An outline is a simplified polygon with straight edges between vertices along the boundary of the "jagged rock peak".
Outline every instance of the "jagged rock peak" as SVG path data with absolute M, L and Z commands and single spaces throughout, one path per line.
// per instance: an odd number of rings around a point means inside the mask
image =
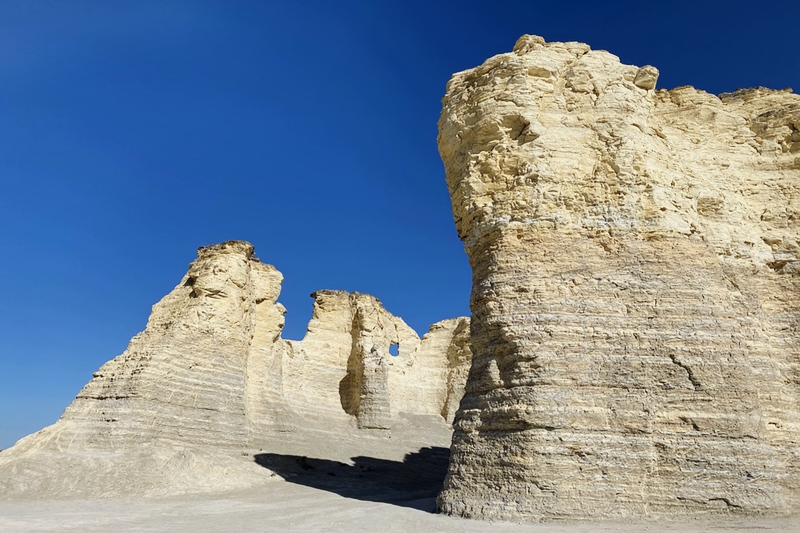
M 239 240 L 231 240 L 220 243 L 199 247 L 197 251 L 199 257 L 201 258 L 208 255 L 227 253 L 242 254 L 249 259 L 254 257 L 254 247 L 250 242 Z
M 548 47 L 565 49 L 573 53 L 579 57 L 591 51 L 589 45 L 575 42 L 563 43 L 560 42 L 548 43 L 540 36 L 527 34 L 520 37 L 515 44 L 513 48 L 514 53 L 521 56 Z M 660 73 L 657 68 L 647 65 L 638 69 L 635 74 L 632 81 L 638 87 L 647 90 L 654 90 Z
M 537 36 L 523 36 L 511 52 L 494 56 L 478 67 L 455 74 L 446 87 L 438 139 L 457 228 L 473 270 L 471 339 L 473 364 L 454 427 L 450 471 L 438 501 L 441 511 L 468 517 L 535 520 L 639 517 L 710 513 L 788 513 L 800 510 L 800 239 L 800 97 L 788 91 L 754 89 L 716 96 L 688 87 L 656 91 L 657 69 L 622 64 L 616 56 L 581 43 L 547 43 Z

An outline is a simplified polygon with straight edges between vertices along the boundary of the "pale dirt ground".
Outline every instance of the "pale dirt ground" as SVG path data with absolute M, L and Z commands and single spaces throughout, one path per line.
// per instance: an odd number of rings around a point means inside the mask
M 0 502 L 0 532 L 78 532 L 82 533 L 167 532 L 320 532 L 510 532 L 655 532 L 659 531 L 688 533 L 712 531 L 727 532 L 761 531 L 800 532 L 800 518 L 738 520 L 734 519 L 696 520 L 690 522 L 662 524 L 599 523 L 557 524 L 522 524 L 472 521 L 448 517 L 405 506 L 409 504 L 431 508 L 433 499 L 418 500 L 401 505 L 366 501 L 340 496 L 329 491 L 278 481 L 265 490 L 232 494 L 222 497 L 171 498 L 158 501 L 72 501 Z
M 0 533 L 58 532 L 79 533 L 226 532 L 407 532 L 416 533 L 439 532 L 547 533 L 554 532 L 678 532 L 682 533 L 767 531 L 800 533 L 800 517 L 744 519 L 726 516 L 666 523 L 618 523 L 614 522 L 527 524 L 467 520 L 434 514 L 434 498 L 440 489 L 447 469 L 449 432 L 429 428 L 424 432 L 426 443 L 415 441 L 412 433 L 404 436 L 401 432 L 390 440 L 361 438 L 349 442 L 345 435 L 335 438 L 316 435 L 277 439 L 244 457 L 241 453 L 231 454 L 231 461 L 244 461 L 253 471 L 245 480 L 257 482 L 235 491 L 214 490 L 211 483 L 206 493 L 155 497 L 97 498 L 89 496 L 61 499 L 42 492 L 18 497 L 0 492 Z M 54 461 L 47 461 L 48 475 L 71 476 L 78 483 L 98 484 L 97 476 L 82 475 L 74 469 L 59 469 Z M 165 475 L 180 476 L 181 470 L 173 470 Z M 135 488 L 134 478 L 130 478 L 127 487 Z

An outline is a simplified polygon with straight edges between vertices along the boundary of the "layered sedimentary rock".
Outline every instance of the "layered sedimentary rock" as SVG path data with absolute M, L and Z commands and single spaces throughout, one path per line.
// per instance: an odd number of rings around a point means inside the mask
M 285 395 L 293 411 L 311 419 L 320 418 L 354 424 L 363 429 L 390 429 L 392 420 L 403 414 L 436 416 L 448 422 L 452 421 L 454 412 L 451 408 L 453 389 L 462 393 L 471 359 L 468 342 L 468 318 L 452 319 L 436 323 L 422 339 L 401 319 L 390 314 L 373 295 L 325 290 L 311 294 L 315 299 L 312 317 L 303 341 L 286 341 L 288 357 L 285 361 L 284 384 Z M 395 345 L 397 356 L 390 355 L 390 348 Z
M 56 424 L 20 441 L 0 456 L 0 495 L 107 495 L 226 489 L 244 485 L 261 469 L 250 460 L 236 463 L 230 457 L 269 447 L 273 438 L 301 440 L 309 432 L 336 440 L 369 428 L 388 438 L 394 425 L 410 417 L 426 416 L 444 428 L 452 419 L 454 398 L 463 390 L 469 365 L 468 320 L 464 318 L 436 323 L 422 340 L 399 318 L 388 313 L 375 296 L 341 291 L 315 292 L 314 314 L 303 341 L 282 340 L 285 309 L 277 302 L 283 275 L 254 257 L 252 245 L 239 240 L 203 247 L 178 286 L 155 306 L 145 330 L 133 338 L 125 352 L 99 369 Z M 390 345 L 399 344 L 398 356 L 390 355 Z
M 537 520 L 541 519 L 661 516 L 702 512 L 781 513 L 800 511 L 800 263 L 797 250 L 800 219 L 800 95 L 760 88 L 716 96 L 688 87 L 656 91 L 657 69 L 624 65 L 612 54 L 578 43 L 548 43 L 536 36 L 523 36 L 510 53 L 495 56 L 477 68 L 455 74 L 448 85 L 441 116 L 439 142 L 457 226 L 473 270 L 471 341 L 474 357 L 465 395 L 456 419 L 449 473 L 438 502 L 442 512 L 470 517 Z

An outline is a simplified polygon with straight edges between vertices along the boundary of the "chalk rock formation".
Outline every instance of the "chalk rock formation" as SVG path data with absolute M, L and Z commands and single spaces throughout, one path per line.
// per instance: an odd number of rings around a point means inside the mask
M 373 295 L 326 290 L 313 293 L 315 300 L 312 318 L 303 341 L 284 341 L 289 345 L 284 374 L 284 392 L 292 410 L 306 418 L 357 424 L 362 429 L 390 429 L 392 420 L 404 414 L 437 416 L 448 422 L 453 420 L 452 397 L 462 393 L 471 359 L 468 345 L 469 321 L 465 317 L 435 323 L 422 339 L 399 318 L 388 313 Z M 397 347 L 397 357 L 389 355 L 392 344 Z
M 612 54 L 577 43 L 546 43 L 538 36 L 523 36 L 512 52 L 493 57 L 477 68 L 455 74 L 448 85 L 441 116 L 439 143 L 457 227 L 473 269 L 471 340 L 474 356 L 466 393 L 456 418 L 449 474 L 438 502 L 443 512 L 471 517 L 538 520 L 542 519 L 649 516 L 710 512 L 781 513 L 800 511 L 800 261 L 797 254 L 800 219 L 800 95 L 760 88 L 716 96 L 688 87 L 655 91 L 657 69 L 624 65 Z
M 56 424 L 22 440 L 0 456 L 0 495 L 90 495 L 151 494 L 236 488 L 263 476 L 263 470 L 251 461 L 230 461 L 235 456 L 270 447 L 271 438 L 301 440 L 308 431 L 335 439 L 359 433 L 359 428 L 379 430 L 388 437 L 393 426 L 407 418 L 423 416 L 446 429 L 465 384 L 469 364 L 468 319 L 462 318 L 436 323 L 422 340 L 399 318 L 388 313 L 377 298 L 364 294 L 329 291 L 315 292 L 314 314 L 303 342 L 281 339 L 285 310 L 277 301 L 283 276 L 276 269 L 254 258 L 252 245 L 241 240 L 201 248 L 179 286 L 155 305 L 145 330 L 133 338 L 124 353 L 101 367 Z M 390 344 L 400 344 L 398 357 L 390 356 Z

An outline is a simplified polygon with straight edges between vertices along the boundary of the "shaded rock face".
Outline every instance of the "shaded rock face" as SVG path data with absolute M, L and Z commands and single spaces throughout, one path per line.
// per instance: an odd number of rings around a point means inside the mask
M 315 293 L 314 313 L 303 341 L 281 339 L 285 310 L 277 301 L 283 276 L 276 269 L 254 258 L 252 245 L 241 240 L 200 248 L 197 257 L 178 286 L 154 306 L 145 331 L 135 336 L 124 353 L 101 367 L 55 424 L 21 440 L 0 457 L 0 495 L 89 495 L 150 494 L 235 488 L 262 477 L 258 465 L 231 462 L 230 456 L 269 445 L 271 438 L 298 438 L 311 432 L 318 438 L 357 437 L 361 430 L 374 430 L 370 436 L 389 437 L 395 424 L 420 415 L 445 428 L 452 421 L 454 397 L 463 392 L 469 360 L 467 318 L 437 322 L 422 339 L 398 317 L 391 315 L 373 295 L 322 290 Z M 399 356 L 390 356 L 390 345 L 399 344 Z
M 689 87 L 655 91 L 656 68 L 622 65 L 615 56 L 580 43 L 547 43 L 537 36 L 523 36 L 512 52 L 495 56 L 477 68 L 455 74 L 448 85 L 439 126 L 439 143 L 457 227 L 473 268 L 471 340 L 474 356 L 464 399 L 456 417 L 449 474 L 437 503 L 444 513 L 491 519 L 542 519 L 653 516 L 707 512 L 780 513 L 800 511 L 800 339 L 798 229 L 800 219 L 800 95 L 758 88 L 717 97 Z

